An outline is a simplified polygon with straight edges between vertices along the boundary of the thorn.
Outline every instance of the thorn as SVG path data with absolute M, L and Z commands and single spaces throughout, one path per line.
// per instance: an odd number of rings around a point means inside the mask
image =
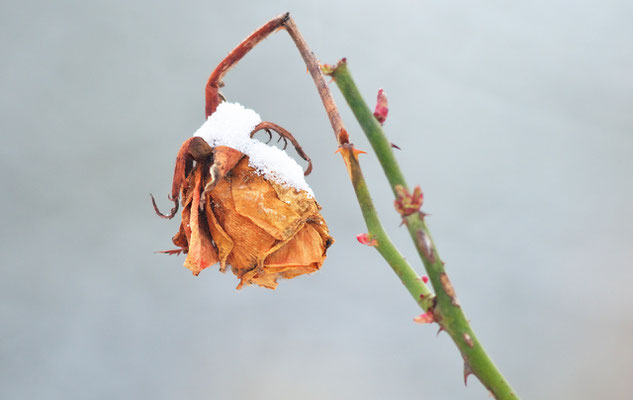
M 421 299 L 424 299 L 425 298 L 425 294 L 423 293 L 419 295 L 420 300 Z
M 352 151 L 353 155 L 357 157 L 360 154 L 368 154 L 365 151 L 358 149 L 352 147 Z M 337 150 L 334 153 L 334 154 L 341 153 L 343 147 L 351 147 L 349 146 L 339 146 Z
M 424 283 L 428 283 L 429 279 L 427 276 L 422 276 L 421 278 Z
M 390 146 L 393 148 L 400 150 L 402 150 L 401 148 L 392 142 L 390 142 Z
M 466 387 L 467 385 L 468 376 L 473 374 L 473 371 L 469 363 L 465 361 L 464 364 L 464 383 Z
M 440 326 L 436 334 L 436 336 L 440 336 L 439 335 L 442 331 L 446 331 L 445 330 L 443 327 L 443 326 L 440 325 Z

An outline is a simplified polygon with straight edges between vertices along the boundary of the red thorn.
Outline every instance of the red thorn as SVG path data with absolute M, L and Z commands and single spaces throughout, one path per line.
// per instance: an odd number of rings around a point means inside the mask
M 413 318 L 413 321 L 417 323 L 423 324 L 430 323 L 434 322 L 434 317 L 432 311 L 428 311 L 418 316 Z
M 376 239 L 372 239 L 371 237 L 372 236 L 367 233 L 362 233 L 364 234 L 358 234 L 356 237 L 359 243 L 364 244 L 362 245 L 374 246 L 378 245 L 378 243 Z
M 445 330 L 442 326 L 440 326 L 436 334 L 437 337 L 441 332 Z
M 401 148 L 392 142 L 390 142 L 390 146 L 393 148 L 400 150 L 402 150 Z
M 425 294 L 423 293 L 419 295 L 420 299 L 424 299 L 425 298 Z
M 359 149 L 354 148 L 353 151 L 354 154 L 357 155 L 362 154 L 366 154 L 368 153 L 364 151 Z
M 427 276 L 422 276 L 422 278 L 421 278 L 424 283 L 428 283 L 429 279 Z
M 342 147 L 340 147 L 333 153 L 335 154 L 340 153 L 342 149 Z
M 469 363 L 465 361 L 464 364 L 464 383 L 466 387 L 467 385 L 468 376 L 473 374 L 473 371 Z

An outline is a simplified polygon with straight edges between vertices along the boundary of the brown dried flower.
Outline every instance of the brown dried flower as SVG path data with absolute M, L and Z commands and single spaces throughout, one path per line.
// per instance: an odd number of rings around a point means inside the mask
M 325 222 L 319 211 L 321 207 L 308 192 L 268 178 L 249 164 L 249 156 L 233 148 L 225 146 L 211 146 L 204 138 L 195 136 L 185 141 L 178 153 L 170 198 L 175 204 L 169 215 L 161 214 L 152 198 L 156 213 L 165 218 L 171 218 L 177 213 L 179 197 L 183 208 L 180 228 L 172 241 L 179 249 L 162 252 L 169 254 L 187 253 L 184 265 L 196 276 L 204 269 L 219 262 L 221 271 L 225 272 L 227 265 L 239 279 L 238 289 L 245 285 L 254 284 L 274 289 L 279 278 L 291 278 L 319 270 L 326 257 L 326 250 L 333 242 Z M 284 140 L 289 139 L 303 158 L 310 161 L 291 134 L 280 127 L 263 121 L 251 133 L 251 137 L 258 130 L 275 130 Z

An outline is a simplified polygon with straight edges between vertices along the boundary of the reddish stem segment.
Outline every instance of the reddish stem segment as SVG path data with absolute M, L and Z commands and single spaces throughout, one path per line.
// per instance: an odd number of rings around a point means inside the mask
M 272 33 L 281 27 L 290 18 L 288 12 L 271 20 L 254 32 L 231 51 L 227 57 L 223 59 L 210 76 L 205 89 L 206 101 L 205 113 L 207 118 L 214 112 L 222 100 L 219 89 L 223 85 L 221 80 L 228 70 L 238 62 L 254 47 Z
M 339 145 L 345 145 L 349 143 L 348 137 L 345 130 L 337 107 L 335 103 L 328 85 L 324 77 L 319 63 L 314 54 L 310 49 L 307 43 L 299 31 L 293 19 L 289 17 L 284 26 L 287 31 L 295 43 L 312 77 L 321 99 L 329 119 Z

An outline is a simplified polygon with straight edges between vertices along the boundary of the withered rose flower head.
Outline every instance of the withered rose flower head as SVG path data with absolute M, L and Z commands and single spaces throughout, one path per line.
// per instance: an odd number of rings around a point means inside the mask
M 264 130 L 271 137 L 271 130 L 277 132 L 286 144 L 289 139 L 301 157 L 310 163 L 304 175 L 309 173 L 312 167 L 309 159 L 291 134 L 277 125 L 267 122 L 262 122 L 258 114 L 235 103 L 222 102 L 195 134 L 183 144 L 177 156 L 171 195 L 174 206 L 168 215 L 161 214 L 152 198 L 155 210 L 160 217 L 172 219 L 178 210 L 179 200 L 183 208 L 180 229 L 172 239 L 177 249 L 162 252 L 169 254 L 187 253 L 184 265 L 195 275 L 218 262 L 223 273 L 229 265 L 240 281 L 237 288 L 252 284 L 274 289 L 279 278 L 291 278 L 319 270 L 326 257 L 326 250 L 333 242 L 312 191 L 306 182 L 301 167 L 282 150 L 252 138 L 255 133 Z

